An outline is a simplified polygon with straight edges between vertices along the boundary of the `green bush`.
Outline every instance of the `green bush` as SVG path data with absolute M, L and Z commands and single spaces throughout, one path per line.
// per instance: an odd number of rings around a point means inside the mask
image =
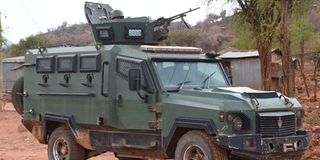
M 13 57 L 25 55 L 25 54 L 28 49 L 32 49 L 40 47 L 49 47 L 51 46 L 48 41 L 41 37 L 37 36 L 30 36 L 25 39 L 20 40 L 18 44 L 16 44 L 12 45 L 9 49 L 9 53 L 11 57 Z
M 196 31 L 190 29 L 186 29 L 184 30 L 180 30 L 169 32 L 168 38 L 163 42 L 164 45 L 175 46 L 186 46 L 199 47 L 203 49 L 204 51 L 208 51 L 212 50 L 213 46 L 213 44 L 210 40 L 208 36 L 201 34 Z

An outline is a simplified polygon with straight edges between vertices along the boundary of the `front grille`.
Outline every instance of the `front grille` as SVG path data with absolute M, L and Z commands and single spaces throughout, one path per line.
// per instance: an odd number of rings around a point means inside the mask
M 275 137 L 291 135 L 295 133 L 295 125 L 296 127 L 295 118 L 295 114 L 292 112 L 266 112 L 264 113 L 258 113 L 257 116 L 257 129 L 258 133 L 262 134 L 263 137 Z

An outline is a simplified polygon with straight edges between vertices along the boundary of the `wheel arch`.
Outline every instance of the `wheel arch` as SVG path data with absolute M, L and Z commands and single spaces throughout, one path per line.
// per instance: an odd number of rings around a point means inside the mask
M 209 135 L 216 135 L 217 130 L 213 120 L 209 119 L 204 119 L 186 118 L 177 118 L 174 123 L 167 137 L 164 137 L 164 141 L 163 146 L 164 150 L 169 157 L 173 157 L 175 149 L 180 138 L 186 133 L 192 130 L 199 130 L 204 132 L 208 134 Z
M 66 127 L 70 129 L 74 137 L 78 137 L 77 131 L 77 127 L 74 121 L 74 120 L 73 116 L 59 115 L 52 114 L 48 113 L 46 113 L 44 117 L 44 132 L 46 137 L 45 138 L 47 142 L 52 132 L 57 128 L 62 126 Z
M 95 150 L 93 146 L 91 144 L 89 130 L 84 129 L 78 125 L 77 124 L 72 115 L 59 115 L 48 113 L 46 113 L 44 118 L 45 128 L 44 130 L 46 137 L 47 135 L 46 139 L 48 139 L 53 130 L 57 128 L 57 127 L 64 126 L 71 130 L 71 131 L 77 142 L 79 144 L 83 147 L 88 150 L 94 151 Z

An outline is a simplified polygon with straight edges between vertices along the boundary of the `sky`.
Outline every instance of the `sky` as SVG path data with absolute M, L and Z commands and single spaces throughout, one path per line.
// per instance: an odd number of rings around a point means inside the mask
M 18 43 L 20 39 L 39 33 L 43 33 L 50 29 L 55 28 L 60 25 L 65 21 L 69 24 L 85 23 L 87 22 L 84 14 L 84 2 L 87 0 L 0 0 L 0 10 L 2 14 L 2 23 L 4 30 L 4 36 L 14 43 Z M 201 7 L 201 9 L 187 15 L 186 20 L 189 24 L 194 25 L 205 18 L 207 14 L 212 13 L 219 14 L 222 10 L 230 8 L 225 2 L 215 1 L 210 7 L 206 7 L 203 3 L 203 0 L 91 0 L 92 2 L 105 3 L 109 4 L 114 9 L 121 9 L 125 16 L 135 17 L 144 16 L 148 16 L 154 19 L 161 17 L 169 17 L 188 10 L 191 8 Z

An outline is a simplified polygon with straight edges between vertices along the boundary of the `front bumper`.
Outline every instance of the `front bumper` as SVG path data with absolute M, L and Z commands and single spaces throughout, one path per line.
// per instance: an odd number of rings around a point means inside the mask
M 287 157 L 295 157 L 303 154 L 303 153 L 309 146 L 311 139 L 311 135 L 309 131 L 297 131 L 295 135 L 286 136 L 282 137 L 269 137 L 265 138 L 258 134 L 233 135 L 229 136 L 225 135 L 213 137 L 213 141 L 225 148 L 231 150 L 232 153 L 242 157 L 244 156 L 251 159 L 266 159 L 273 158 L 281 156 L 282 158 Z

